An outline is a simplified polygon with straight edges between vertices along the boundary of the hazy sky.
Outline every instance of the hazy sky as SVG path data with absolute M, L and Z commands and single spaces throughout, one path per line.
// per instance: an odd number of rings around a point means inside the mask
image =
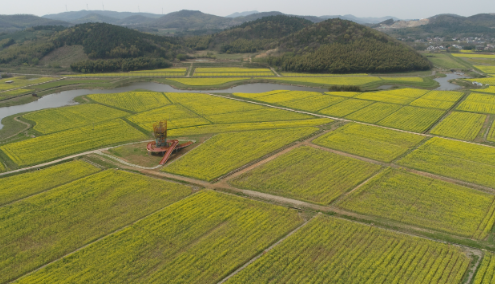
M 228 0 L 188 0 L 172 1 L 140 0 L 133 1 L 129 0 L 86 0 L 78 1 L 44 0 L 16 0 L 12 1 L 5 1 L 0 7 L 0 14 L 34 14 L 40 16 L 47 14 L 64 12 L 67 4 L 68 11 L 85 10 L 87 4 L 90 10 L 101 10 L 104 5 L 105 10 L 138 12 L 137 11 L 161 14 L 162 8 L 165 14 L 183 9 L 196 10 L 215 15 L 224 16 L 236 12 L 255 10 L 262 12 L 269 11 L 280 11 L 288 14 L 321 16 L 326 15 L 337 15 L 352 14 L 359 17 L 370 17 L 393 16 L 406 19 L 424 18 L 443 13 L 451 13 L 468 16 L 480 13 L 495 13 L 494 0 L 452 0 L 448 1 L 442 0 L 348 0 L 341 1 L 323 0 L 273 0 L 269 1 L 263 0 L 238 1 Z

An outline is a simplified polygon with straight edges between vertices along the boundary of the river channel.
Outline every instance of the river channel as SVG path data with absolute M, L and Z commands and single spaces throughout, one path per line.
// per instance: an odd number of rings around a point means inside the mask
M 79 104 L 73 100 L 78 96 L 96 93 L 116 93 L 132 91 L 138 89 L 144 89 L 159 92 L 176 92 L 231 93 L 237 92 L 242 93 L 257 93 L 278 90 L 311 91 L 321 92 L 325 89 L 266 83 L 259 83 L 240 85 L 228 89 L 216 90 L 183 90 L 175 89 L 169 85 L 147 82 L 140 83 L 134 83 L 128 86 L 111 89 L 101 90 L 82 89 L 65 91 L 44 96 L 38 100 L 22 105 L 0 108 L 0 121 L 4 118 L 12 115 L 44 109 L 61 107 L 62 106 Z M 434 79 L 441 85 L 436 90 L 452 90 L 459 89 L 459 86 L 448 82 L 450 80 L 465 77 L 464 76 L 452 73 L 453 74 L 445 74 L 448 76 Z M 4 127 L 0 122 L 0 129 Z

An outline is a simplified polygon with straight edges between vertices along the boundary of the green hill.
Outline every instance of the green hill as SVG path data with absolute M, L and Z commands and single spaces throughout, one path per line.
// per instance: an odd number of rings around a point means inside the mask
M 431 68 L 430 62 L 426 58 L 402 43 L 382 33 L 370 28 L 350 21 L 338 19 L 330 19 L 307 27 L 281 39 L 277 46 L 282 55 L 277 57 L 270 57 L 265 60 L 272 65 L 279 66 L 282 70 L 302 72 L 351 73 L 360 72 L 392 72 L 418 70 L 427 70 Z

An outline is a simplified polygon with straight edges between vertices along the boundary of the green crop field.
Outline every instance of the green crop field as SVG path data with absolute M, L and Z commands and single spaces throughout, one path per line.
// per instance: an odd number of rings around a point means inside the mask
M 495 221 L 495 196 L 484 192 L 398 170 L 389 169 L 375 177 L 366 184 L 350 194 L 338 203 L 339 207 L 363 214 L 378 216 L 406 223 L 479 239 L 485 238 L 492 228 Z
M 6 171 L 6 169 L 2 161 L 0 159 L 0 173 Z
M 489 94 L 475 93 L 471 93 L 457 108 L 457 110 L 461 110 L 471 112 L 495 114 L 495 95 Z
M 240 176 L 231 182 L 234 186 L 302 200 L 325 205 L 329 203 L 361 182 L 369 177 L 381 168 L 380 166 L 353 159 L 305 146 L 296 149 L 266 164 Z
M 438 66 L 442 68 L 451 69 L 470 69 L 468 63 L 462 64 L 451 57 L 447 54 L 433 53 L 431 53 L 427 55 L 427 57 L 433 64 Z
M 345 117 L 348 119 L 366 122 L 371 123 L 375 123 L 379 121 L 400 109 L 402 107 L 401 105 L 393 104 L 388 103 L 376 102 Z
M 419 77 L 381 77 L 382 80 L 390 81 L 405 82 L 423 82 L 424 80 L 423 78 Z
M 0 178 L 0 206 L 46 190 L 69 182 L 97 172 L 99 171 L 99 169 L 87 163 L 80 161 L 72 161 L 37 171 L 34 171 L 8 177 Z
M 370 100 L 384 102 L 399 104 L 407 104 L 413 101 L 413 100 L 422 96 L 428 91 L 426 90 L 406 88 L 405 89 L 389 90 L 385 91 L 373 92 L 368 92 L 355 96 L 355 98 L 367 100 Z
M 434 137 L 399 161 L 399 164 L 413 168 L 477 184 L 495 188 L 495 177 L 493 174 L 495 171 L 495 161 L 493 158 L 495 154 L 495 148 L 458 141 L 454 141 L 436 137 Z
M 381 161 L 389 162 L 404 154 L 426 138 L 423 136 L 407 133 L 366 125 L 350 123 L 324 135 L 314 140 L 313 143 L 325 147 Z
M 13 162 L 20 166 L 32 165 L 77 153 L 113 144 L 136 140 L 142 140 L 148 138 L 144 134 L 135 129 L 120 119 L 117 119 L 99 124 L 72 129 L 30 139 L 1 146 L 0 150 L 4 152 Z
M 34 85 L 49 81 L 55 80 L 59 78 L 55 78 L 47 77 L 33 78 L 29 79 L 25 77 L 14 77 L 10 78 L 0 79 L 0 91 L 3 91 L 12 89 L 21 88 L 30 85 Z M 14 81 L 11 83 L 4 83 L 7 81 Z
M 126 72 L 112 73 L 93 73 L 74 75 L 68 76 L 73 78 L 80 77 L 92 77 L 96 78 L 103 77 L 170 77 L 168 76 L 175 77 L 186 76 L 186 68 L 165 68 L 167 69 L 146 70 Z
M 21 95 L 27 94 L 33 92 L 33 90 L 29 89 L 14 89 L 16 90 L 6 91 L 0 92 L 0 99 L 4 99 Z
M 126 92 L 124 93 L 98 94 L 94 94 L 87 96 L 92 100 L 99 103 L 106 105 L 133 112 L 141 112 L 155 108 L 161 107 L 170 104 L 170 102 L 162 93 L 152 92 Z
M 471 141 L 474 140 L 482 128 L 487 116 L 482 114 L 469 113 L 463 112 L 453 112 L 450 114 L 431 130 L 430 133 L 438 135 Z
M 268 130 L 250 131 L 234 133 L 225 133 L 219 134 L 211 138 L 202 145 L 194 149 L 185 156 L 166 167 L 163 170 L 170 173 L 182 175 L 210 181 L 263 156 L 284 146 L 285 145 L 314 133 L 318 129 L 309 127 L 307 128 L 299 128 Z
M 378 122 L 379 125 L 410 131 L 417 132 L 421 133 L 425 131 L 436 122 L 444 115 L 445 111 L 437 109 L 424 108 L 408 106 L 404 106 L 404 107 L 393 113 L 389 116 Z
M 369 77 L 363 76 L 361 77 L 357 76 L 355 77 L 350 76 L 346 77 L 277 77 L 269 78 L 271 77 L 264 78 L 271 80 L 289 82 L 293 82 L 310 83 L 322 85 L 362 85 L 367 84 L 372 82 L 383 81 L 378 77 Z
M 349 99 L 326 108 L 319 111 L 322 114 L 338 117 L 343 117 L 348 115 L 354 112 L 364 108 L 374 103 L 371 101 L 362 100 L 354 99 Z
M 315 126 L 327 124 L 333 121 L 333 120 L 325 118 L 320 118 L 316 119 L 295 120 L 285 121 L 258 122 L 246 123 L 220 124 L 207 125 L 192 127 L 177 129 L 173 129 L 169 131 L 169 136 L 174 137 L 208 134 L 213 133 L 235 132 L 242 131 L 263 130 L 268 129 L 272 129 L 293 128 Z
M 222 85 L 231 82 L 248 80 L 251 79 L 246 77 L 242 78 L 236 78 L 238 77 L 234 78 L 183 78 L 169 79 L 167 80 L 174 81 L 180 83 L 184 85 L 197 86 L 207 86 Z
M 240 68 L 236 67 L 222 68 L 195 68 L 193 76 L 196 77 L 214 77 L 218 76 L 218 77 L 241 76 L 274 76 L 274 73 L 270 69 L 266 68 Z
M 385 283 L 439 283 L 460 284 L 468 269 L 470 259 L 461 248 L 425 239 L 405 235 L 336 218 L 319 215 L 298 231 L 272 250 L 265 254 L 229 280 L 227 283 L 352 283 L 360 284 Z
M 484 252 L 484 254 L 482 262 L 476 273 L 476 275 L 474 279 L 473 284 L 488 284 L 495 283 L 495 256 L 493 253 L 489 252 Z
M 54 283 L 85 283 L 89 282 L 112 283 L 122 283 L 126 282 L 139 283 L 216 283 L 303 222 L 296 211 L 281 207 L 210 191 L 203 191 L 181 201 L 177 202 L 137 223 L 94 244 L 21 279 L 18 283 L 29 283 L 47 281 Z
M 192 189 L 183 185 L 164 181 L 122 171 L 108 170 L 75 181 L 0 208 L 0 228 L 0 258 L 2 262 L 0 269 L 0 282 L 4 283 L 12 280 L 30 271 L 57 259 L 99 238 L 115 231 L 123 226 L 128 225 L 190 194 Z M 131 247 L 123 246 L 121 251 L 128 252 Z M 59 281 L 49 278 L 45 281 L 54 283 Z M 72 282 L 76 279 L 65 278 L 65 281 Z
M 188 127 L 209 124 L 209 121 L 201 117 L 184 107 L 180 105 L 169 105 L 164 107 L 133 115 L 133 116 L 128 117 L 128 120 L 140 126 L 140 127 L 149 131 L 153 131 L 153 123 L 163 120 L 167 120 L 168 128 L 170 129 Z
M 46 109 L 35 112 L 32 112 L 25 115 L 23 117 L 36 123 L 35 124 L 34 129 L 44 134 L 46 134 L 84 126 L 91 124 L 98 123 L 129 115 L 129 113 L 118 110 L 97 104 L 83 104 L 79 105 L 58 108 Z

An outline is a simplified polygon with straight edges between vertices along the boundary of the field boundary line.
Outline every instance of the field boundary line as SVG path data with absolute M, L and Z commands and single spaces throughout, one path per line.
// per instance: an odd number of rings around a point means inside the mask
M 153 167 L 147 167 L 141 166 L 134 164 L 130 163 L 112 155 L 104 153 L 100 150 L 96 150 L 94 154 L 101 155 L 117 161 L 118 162 L 123 164 L 134 168 L 145 169 L 156 169 L 160 167 L 162 167 L 162 165 L 158 165 Z
M 6 283 L 13 283 L 42 269 L 53 263 L 59 261 L 64 258 L 72 255 L 100 241 L 126 229 L 147 218 L 173 205 L 174 204 L 192 196 L 196 194 L 197 192 L 192 191 L 192 193 L 170 204 L 156 210 L 128 224 L 114 230 L 105 235 L 98 238 L 80 247 L 73 251 L 69 252 L 62 256 L 54 260 L 44 264 L 43 265 L 24 274 Z
M 360 183 L 356 186 L 350 190 L 342 194 L 337 198 L 330 203 L 329 206 L 334 205 L 332 206 L 337 206 L 334 204 L 338 204 L 340 201 L 345 199 L 353 193 L 360 189 L 362 187 L 369 183 L 369 181 L 376 177 L 377 176 L 382 173 L 390 167 L 382 167 L 368 178 Z
M 248 266 L 260 258 L 267 253 L 272 250 L 281 243 L 294 234 L 304 227 L 312 220 L 318 215 L 322 213 L 318 213 L 318 214 L 314 216 L 300 225 L 276 242 L 261 252 L 261 253 L 254 257 L 243 265 L 227 276 L 223 279 L 216 283 L 220 284 L 224 283 L 229 279 L 234 276 Z

